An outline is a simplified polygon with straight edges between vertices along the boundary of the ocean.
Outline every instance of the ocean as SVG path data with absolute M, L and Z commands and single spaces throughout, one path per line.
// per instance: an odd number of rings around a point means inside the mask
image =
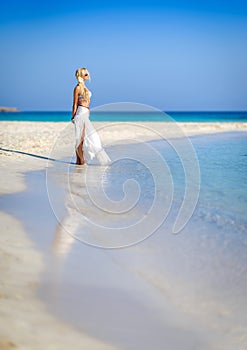
M 167 121 L 166 114 L 178 122 L 247 122 L 247 111 L 235 112 L 196 112 L 195 111 L 191 112 L 152 112 L 149 111 L 145 112 L 131 112 L 97 111 L 93 111 L 91 108 L 90 119 L 93 121 L 108 121 L 112 122 L 123 121 L 133 122 L 138 121 Z M 70 121 L 71 116 L 71 112 L 67 111 L 39 112 L 35 111 L 31 112 L 4 112 L 0 113 L 0 121 L 32 121 L 55 122 L 63 122 Z

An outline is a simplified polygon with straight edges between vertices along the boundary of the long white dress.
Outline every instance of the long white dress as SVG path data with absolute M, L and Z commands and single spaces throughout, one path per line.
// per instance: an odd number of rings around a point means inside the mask
M 75 117 L 74 116 L 75 134 L 76 141 L 75 148 L 76 151 L 82 139 L 83 133 L 83 129 L 85 125 L 84 139 L 82 148 L 84 153 L 84 158 L 87 164 L 89 164 L 96 157 L 101 165 L 106 165 L 112 163 L 110 158 L 105 151 L 102 146 L 100 138 L 97 132 L 92 123 L 89 119 L 90 111 L 88 108 L 82 106 L 78 106 Z M 92 93 L 89 91 L 91 98 Z

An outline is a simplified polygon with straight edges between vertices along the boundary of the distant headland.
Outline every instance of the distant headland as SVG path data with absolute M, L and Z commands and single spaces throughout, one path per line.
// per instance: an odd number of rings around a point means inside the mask
M 0 112 L 19 112 L 19 110 L 17 108 L 13 107 L 1 107 L 0 105 Z

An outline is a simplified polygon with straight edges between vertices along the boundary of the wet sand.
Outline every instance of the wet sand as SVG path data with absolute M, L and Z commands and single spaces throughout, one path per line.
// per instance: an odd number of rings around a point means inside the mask
M 233 331 L 227 321 L 228 310 L 220 301 L 215 305 L 209 297 L 202 300 L 198 294 L 194 295 L 194 305 L 183 293 L 186 283 L 181 280 L 181 293 L 177 281 L 172 284 L 171 275 L 167 271 L 167 284 L 164 284 L 164 266 L 157 269 L 160 263 L 157 247 L 161 242 L 157 234 L 141 244 L 126 249 L 114 251 L 94 248 L 80 242 L 76 242 L 64 232 L 56 221 L 47 201 L 45 170 L 48 163 L 55 161 L 48 159 L 55 140 L 69 123 L 1 122 L 1 204 L 4 209 L 1 213 L 2 230 L 1 239 L 1 285 L 0 290 L 1 308 L 0 347 L 4 349 L 66 349 L 70 347 L 88 349 L 162 349 L 167 346 L 171 349 L 231 349 L 236 339 L 241 350 L 245 348 L 244 325 L 238 324 Z M 239 123 L 181 123 L 180 127 L 188 135 L 240 130 L 247 130 L 247 125 Z M 161 133 L 168 126 L 163 123 L 140 123 Z M 106 128 L 102 138 L 103 143 L 119 138 L 120 134 L 108 132 Z M 133 128 L 124 126 L 124 137 L 131 139 L 136 133 Z M 108 123 L 94 123 L 96 127 L 103 128 Z M 223 336 L 227 333 L 232 333 L 231 341 Z M 66 274 L 66 269 L 74 274 Z

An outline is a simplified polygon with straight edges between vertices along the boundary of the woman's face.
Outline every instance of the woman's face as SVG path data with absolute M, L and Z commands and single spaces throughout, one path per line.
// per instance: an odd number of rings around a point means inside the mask
M 89 78 L 89 73 L 87 70 L 84 74 L 84 80 L 88 80 Z

